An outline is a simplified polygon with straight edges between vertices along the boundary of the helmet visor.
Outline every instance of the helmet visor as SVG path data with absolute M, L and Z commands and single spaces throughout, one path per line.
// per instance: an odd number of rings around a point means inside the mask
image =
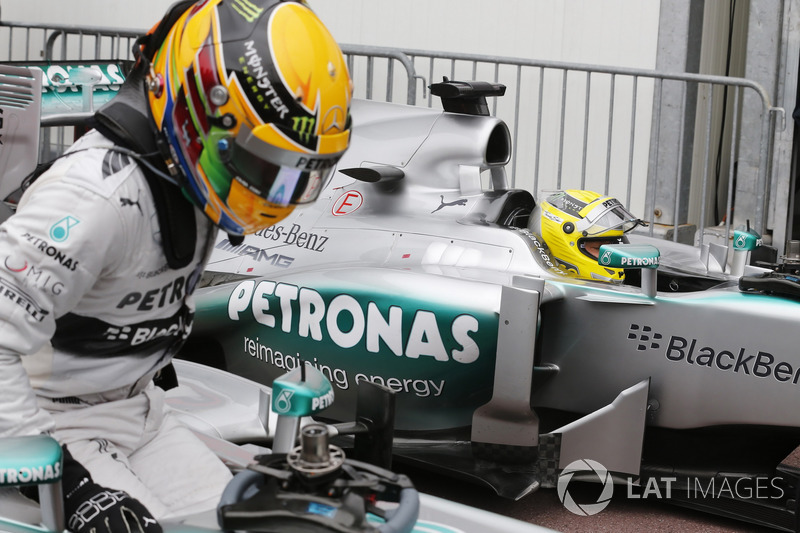
M 584 235 L 589 236 L 597 236 L 612 231 L 617 231 L 625 233 L 631 230 L 642 222 L 627 210 L 618 200 L 612 198 L 605 201 L 591 210 L 584 218 L 585 227 L 581 229 Z
M 236 179 L 255 194 L 278 206 L 285 206 L 314 202 L 326 184 L 343 152 L 331 154 L 306 154 L 283 149 L 261 140 L 243 124 L 233 143 L 229 154 L 223 157 L 226 166 Z

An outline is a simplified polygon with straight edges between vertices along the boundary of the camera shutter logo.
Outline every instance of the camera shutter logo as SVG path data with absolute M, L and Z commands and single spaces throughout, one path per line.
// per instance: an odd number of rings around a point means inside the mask
M 613 494 L 613 481 L 610 475 L 603 465 L 595 461 L 588 459 L 582 459 L 571 462 L 559 475 L 557 485 L 557 493 L 560 500 L 567 510 L 577 515 L 584 516 L 590 516 L 598 513 L 605 509 L 609 504 Z M 601 493 L 595 503 L 576 503 L 568 490 L 568 486 L 575 473 L 580 472 L 593 472 L 599 479 L 603 486 Z

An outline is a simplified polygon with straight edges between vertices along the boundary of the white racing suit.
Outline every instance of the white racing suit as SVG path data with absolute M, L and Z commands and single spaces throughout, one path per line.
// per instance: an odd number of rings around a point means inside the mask
M 191 329 L 194 308 L 190 296 L 199 281 L 217 229 L 196 209 L 197 243 L 193 260 L 183 269 L 170 269 L 162 248 L 155 205 L 145 177 L 133 158 L 114 150 L 111 141 L 92 130 L 70 149 L 71 155 L 61 158 L 26 191 L 16 214 L 0 226 L 0 437 L 50 433 L 70 450 L 100 485 L 126 491 L 144 504 L 157 519 L 213 508 L 230 476 L 228 469 L 190 432 L 164 411 L 163 391 L 152 384 L 152 377 L 167 365 Z

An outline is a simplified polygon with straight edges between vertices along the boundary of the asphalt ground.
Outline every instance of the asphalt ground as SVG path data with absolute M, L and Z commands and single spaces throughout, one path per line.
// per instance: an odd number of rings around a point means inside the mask
M 420 491 L 468 505 L 566 533 L 622 533 L 667 532 L 682 533 L 691 532 L 714 533 L 774 533 L 776 530 L 681 507 L 657 499 L 629 499 L 625 490 L 616 489 L 608 506 L 600 512 L 591 516 L 579 516 L 567 510 L 559 499 L 555 489 L 541 489 L 516 502 L 496 496 L 490 489 L 441 476 L 415 467 L 394 463 L 393 468 L 408 475 Z M 586 484 L 578 484 L 574 489 L 571 483 L 569 490 L 577 501 L 589 501 L 597 489 Z M 587 499 L 580 500 L 583 491 Z

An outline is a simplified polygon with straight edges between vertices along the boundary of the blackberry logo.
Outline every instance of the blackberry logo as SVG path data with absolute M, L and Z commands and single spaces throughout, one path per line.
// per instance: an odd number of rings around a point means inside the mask
M 557 485 L 557 493 L 560 500 L 566 509 L 574 514 L 581 516 L 589 516 L 597 514 L 606 508 L 610 502 L 613 494 L 613 479 L 603 465 L 595 461 L 587 459 L 581 459 L 572 462 L 559 474 Z M 594 474 L 594 476 L 579 475 L 579 478 L 587 481 L 596 476 L 602 485 L 602 490 L 595 502 L 583 503 L 576 502 L 569 490 L 569 484 L 575 473 L 579 474 L 583 473 Z
M 631 324 L 627 338 L 630 340 L 635 340 L 638 342 L 637 349 L 639 351 L 643 351 L 649 348 L 652 349 L 658 349 L 660 346 L 659 342 L 662 338 L 661 333 L 655 333 L 650 326 L 641 326 L 637 324 Z
M 131 332 L 133 328 L 127 327 L 118 328 L 114 327 L 109 327 L 104 334 L 104 337 L 108 340 L 114 341 L 115 340 L 128 340 Z

